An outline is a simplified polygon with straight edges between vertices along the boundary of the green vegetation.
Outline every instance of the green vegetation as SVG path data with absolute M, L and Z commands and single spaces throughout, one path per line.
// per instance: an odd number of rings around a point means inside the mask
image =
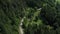
M 19 34 L 19 29 L 20 23 L 22 18 L 24 18 L 23 25 L 22 26 L 23 30 L 24 28 L 24 34 L 60 34 L 60 0 L 0 0 L 0 34 Z M 27 17 L 25 18 L 23 17 Z

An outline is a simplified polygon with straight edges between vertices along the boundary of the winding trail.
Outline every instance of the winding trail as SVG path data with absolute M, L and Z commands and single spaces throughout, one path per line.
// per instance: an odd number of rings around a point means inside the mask
M 25 17 L 24 16 L 21 20 L 19 27 L 19 34 L 24 34 L 23 27 L 22 29 L 23 22 Z
M 20 24 L 19 25 L 19 34 L 24 34 L 23 28 L 22 27 L 24 20 L 26 17 L 24 16 L 21 20 Z M 42 8 L 38 8 L 40 9 L 36 9 L 40 11 Z M 39 11 L 39 13 L 40 13 L 40 12 Z

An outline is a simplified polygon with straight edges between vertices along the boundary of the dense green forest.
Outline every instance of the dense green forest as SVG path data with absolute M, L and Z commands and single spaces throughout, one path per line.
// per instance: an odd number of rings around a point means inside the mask
M 20 30 L 22 29 L 20 29 L 22 26 L 23 32 L 25 34 L 60 34 L 60 0 L 0 0 L 0 34 L 21 34 Z M 19 24 L 21 24 L 22 22 L 22 25 Z M 22 21 L 23 18 L 23 22 Z M 19 27 L 20 27 L 20 28 L 19 29 Z

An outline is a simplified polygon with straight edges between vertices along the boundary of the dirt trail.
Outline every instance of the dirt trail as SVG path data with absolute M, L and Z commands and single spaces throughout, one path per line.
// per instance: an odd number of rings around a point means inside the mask
M 23 27 L 22 29 L 23 22 L 25 17 L 24 16 L 21 20 L 19 27 L 19 34 L 24 34 Z

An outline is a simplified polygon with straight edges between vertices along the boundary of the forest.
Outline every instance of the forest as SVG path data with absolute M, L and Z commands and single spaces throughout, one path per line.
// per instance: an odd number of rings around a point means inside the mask
M 60 11 L 59 13 L 60 9 L 60 0 L 0 0 L 0 34 L 60 34 Z

